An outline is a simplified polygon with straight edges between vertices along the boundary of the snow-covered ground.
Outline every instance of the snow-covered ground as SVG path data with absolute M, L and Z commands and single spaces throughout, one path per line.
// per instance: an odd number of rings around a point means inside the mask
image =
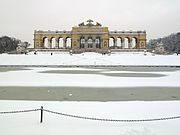
M 60 134 L 65 135 L 90 135 L 94 134 L 97 135 L 101 134 L 106 135 L 180 135 L 180 119 L 151 122 L 128 123 L 118 122 L 106 122 L 86 120 L 66 117 L 44 112 L 44 122 L 39 124 L 40 116 L 40 111 L 34 112 L 15 114 L 0 114 L 0 135 L 51 135 L 49 134 L 58 135 Z M 21 70 L 4 72 L 0 72 L 0 86 L 63 86 L 96 87 L 140 87 L 144 86 L 157 87 L 179 87 L 180 70 L 159 72 L 142 72 L 140 73 L 165 75 L 160 77 L 124 77 L 110 76 L 105 74 L 134 73 L 139 73 L 135 71 L 110 71 L 102 69 L 70 68 L 36 68 L 34 67 L 29 70 Z M 160 101 L 146 102 L 142 101 L 120 102 L 84 102 L 34 101 L 16 101 L 0 100 L 0 112 L 5 111 L 31 109 L 41 108 L 39 107 L 43 105 L 45 109 L 49 109 L 53 111 L 61 112 L 81 116 L 114 119 L 144 119 L 168 117 L 179 116 L 180 114 L 180 101 Z M 144 56 L 142 52 L 134 54 L 130 53 L 113 54 L 110 56 L 92 53 L 78 54 L 71 56 L 68 54 L 48 54 L 10 55 L 4 54 L 0 55 L 0 65 L 157 65 L 167 65 L 180 66 L 180 56 L 172 55 L 165 56 L 161 55 L 152 56 L 149 52 L 147 56 Z M 92 72 L 95 71 L 100 72 L 96 74 L 87 74 L 41 73 L 39 72 L 52 70 L 76 70 Z
M 40 111 L 34 112 L 15 114 L 0 114 L 0 134 L 5 135 L 60 135 L 93 135 L 91 134 L 97 135 L 101 134 L 106 135 L 180 135 L 180 130 L 179 126 L 180 124 L 180 119 L 170 120 L 165 121 L 143 122 L 128 123 L 118 122 L 107 122 L 86 120 L 67 117 L 62 116 L 45 112 L 44 113 L 44 122 L 40 124 Z M 157 102 L 99 102 L 51 102 L 33 101 L 0 101 L 0 111 L 22 110 L 27 109 L 33 109 L 40 108 L 41 105 L 46 109 L 54 111 L 77 115 L 81 116 L 102 118 L 115 119 L 142 119 L 157 118 L 177 116 L 180 115 L 180 108 L 179 110 L 180 103 L 179 101 Z
M 175 55 L 158 55 L 152 56 L 152 54 L 147 52 L 147 56 L 144 56 L 144 53 L 141 52 L 137 53 L 124 53 L 126 52 L 120 53 L 114 53 L 110 55 L 112 56 L 97 54 L 99 53 L 90 53 L 78 54 L 74 54 L 71 56 L 67 53 L 54 53 L 51 57 L 50 53 L 40 53 L 40 52 L 35 55 L 33 53 L 29 53 L 29 55 L 15 55 L 1 54 L 0 57 L 0 65 L 169 65 L 180 66 L 180 55 L 178 56 L 174 54 Z

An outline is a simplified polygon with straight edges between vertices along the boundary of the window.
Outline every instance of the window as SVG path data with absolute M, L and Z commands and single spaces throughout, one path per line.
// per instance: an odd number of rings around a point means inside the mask
M 95 41 L 96 45 L 96 48 L 100 48 L 100 39 L 98 37 Z
M 93 46 L 93 42 L 92 38 L 89 38 L 88 41 L 88 48 L 92 48 Z
M 81 44 L 85 44 L 85 39 L 81 39 Z
M 85 39 L 83 38 L 81 38 L 80 43 L 80 48 L 84 48 L 85 44 Z

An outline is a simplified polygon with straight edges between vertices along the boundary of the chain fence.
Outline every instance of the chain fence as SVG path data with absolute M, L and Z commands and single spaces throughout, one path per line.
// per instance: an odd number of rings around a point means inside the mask
M 119 119 L 109 119 L 101 118 L 89 117 L 79 116 L 70 114 L 60 113 L 62 112 L 57 112 L 49 110 L 43 109 L 45 112 L 53 113 L 54 114 L 61 115 L 63 116 L 76 118 L 81 119 L 89 120 L 102 121 L 117 122 L 141 122 L 156 121 L 169 120 L 176 119 L 180 119 L 180 116 L 173 117 L 159 118 L 145 119 L 125 119 L 127 120 Z
M 45 112 L 54 114 L 63 116 L 68 117 L 80 119 L 89 120 L 99 121 L 110 122 L 130 122 L 128 123 L 135 122 L 145 122 L 158 121 L 171 120 L 176 119 L 180 119 L 180 116 L 168 117 L 155 118 L 143 119 L 109 119 L 103 118 L 89 117 L 81 116 L 70 114 L 68 114 L 60 112 L 53 111 L 45 109 L 44 110 L 42 106 L 40 109 L 23 110 L 13 111 L 0 112 L 0 114 L 7 114 L 22 113 L 31 112 L 40 111 L 41 113 L 41 118 L 40 122 L 42 123 L 43 119 L 43 111 Z
M 31 112 L 40 111 L 42 109 L 32 109 L 30 110 L 22 110 L 12 111 L 0 112 L 0 114 L 9 114 L 18 113 L 22 113 Z

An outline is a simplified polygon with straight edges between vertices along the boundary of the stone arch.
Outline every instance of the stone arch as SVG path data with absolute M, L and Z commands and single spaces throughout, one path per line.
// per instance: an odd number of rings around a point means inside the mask
M 130 38 L 129 37 L 125 37 L 124 40 L 124 48 L 128 49 L 129 47 L 130 49 Z
M 136 48 L 137 44 L 137 40 L 139 40 L 135 37 L 132 37 L 131 42 L 131 48 Z
M 115 38 L 114 37 L 110 37 L 109 40 L 109 46 L 110 48 L 114 48 L 115 44 Z
M 117 40 L 117 48 L 122 48 L 122 45 L 123 41 L 122 37 L 118 37 Z
M 71 36 L 70 38 L 69 36 L 65 38 L 65 45 L 66 43 L 65 47 L 67 48 L 71 48 L 72 46 L 72 41 Z
M 50 42 L 51 46 L 50 44 L 51 48 L 56 48 L 57 47 L 57 43 L 55 42 L 57 42 L 55 37 L 51 37 L 50 40 Z
M 64 46 L 64 41 L 63 37 L 58 37 L 58 48 L 63 48 Z
M 43 37 L 43 41 L 42 39 L 43 43 L 43 48 L 50 48 L 50 46 L 48 37 L 44 36 L 46 37 Z

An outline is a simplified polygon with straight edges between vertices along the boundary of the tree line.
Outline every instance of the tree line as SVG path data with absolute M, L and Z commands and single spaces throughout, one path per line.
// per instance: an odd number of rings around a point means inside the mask
M 173 53 L 180 53 L 180 33 L 175 33 L 177 34 L 172 34 L 168 36 L 161 38 L 148 40 L 150 41 L 147 43 L 147 49 L 152 49 L 152 50 L 156 48 L 156 46 L 160 43 L 162 43 L 164 48 L 166 52 Z
M 0 53 L 8 52 L 16 50 L 17 45 L 21 42 L 19 39 L 13 38 L 7 36 L 4 36 L 0 37 Z
M 0 53 L 4 53 L 8 52 L 15 51 L 17 46 L 18 46 L 19 43 L 22 43 L 21 40 L 14 38 L 6 36 L 2 36 L 1 38 L 0 36 Z M 26 49 L 30 44 L 27 42 L 23 42 L 23 43 Z

